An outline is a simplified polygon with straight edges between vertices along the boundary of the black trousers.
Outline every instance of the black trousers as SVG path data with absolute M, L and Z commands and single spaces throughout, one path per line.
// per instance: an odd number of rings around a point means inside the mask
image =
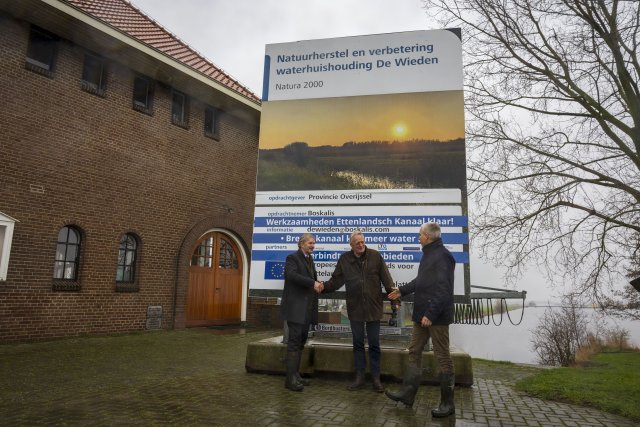
M 287 321 L 288 332 L 287 351 L 291 352 L 302 351 L 308 337 L 309 327 L 310 323 L 298 323 Z

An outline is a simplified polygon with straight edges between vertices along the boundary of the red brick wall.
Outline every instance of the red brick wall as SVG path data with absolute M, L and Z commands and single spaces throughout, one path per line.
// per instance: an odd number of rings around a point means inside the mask
M 175 299 L 177 325 L 183 324 L 188 263 L 191 250 L 201 234 L 213 227 L 223 228 L 238 236 L 248 250 L 251 240 L 258 140 L 258 128 L 224 113 L 220 122 L 220 142 L 203 135 L 204 103 L 191 97 L 189 112 L 189 130 L 170 123 L 171 87 L 159 84 L 155 86 L 153 116 L 132 110 L 133 71 L 121 64 L 109 62 L 105 98 L 80 90 L 84 48 L 64 41 L 60 42 L 52 79 L 24 69 L 30 24 L 0 15 L 0 211 L 18 220 L 15 226 L 7 280 L 0 284 L 0 342 L 58 337 L 68 335 L 114 333 L 144 329 L 147 305 L 163 306 L 163 328 L 173 327 Z M 81 291 L 68 292 L 52 291 L 52 279 L 57 233 L 66 224 L 76 225 L 84 232 L 79 276 Z M 140 239 L 137 279 L 139 292 L 123 293 L 114 291 L 119 238 L 126 232 L 136 233 Z
M 246 323 L 250 326 L 255 326 L 277 328 L 282 328 L 284 324 L 281 315 L 281 306 L 278 302 L 278 298 L 268 297 L 250 297 L 248 300 L 246 318 Z

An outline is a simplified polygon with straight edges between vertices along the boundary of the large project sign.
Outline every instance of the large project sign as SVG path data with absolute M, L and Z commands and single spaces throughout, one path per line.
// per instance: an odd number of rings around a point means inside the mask
M 266 50 L 250 287 L 252 293 L 278 293 L 283 287 L 284 262 L 287 255 L 297 249 L 297 238 L 304 233 L 316 234 L 315 260 L 321 281 L 329 278 L 341 253 L 349 250 L 349 236 L 354 229 L 364 231 L 366 246 L 379 250 L 398 286 L 415 278 L 422 253 L 418 238 L 418 229 L 423 222 L 436 221 L 442 226 L 444 244 L 451 250 L 459 266 L 456 270 L 456 295 L 468 294 L 468 243 L 466 205 L 466 186 L 461 44 L 459 30 L 441 30 L 382 34 L 267 45 Z

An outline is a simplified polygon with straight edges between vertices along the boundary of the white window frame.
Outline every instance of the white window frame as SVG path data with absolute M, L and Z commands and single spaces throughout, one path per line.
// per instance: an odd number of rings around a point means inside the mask
M 14 226 L 17 220 L 7 215 L 0 212 L 0 281 L 6 281 L 10 255 Z

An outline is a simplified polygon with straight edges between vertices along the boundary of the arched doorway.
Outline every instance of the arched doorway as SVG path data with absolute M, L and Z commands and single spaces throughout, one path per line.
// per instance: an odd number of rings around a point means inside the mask
M 189 284 L 187 292 L 186 317 L 186 326 L 203 326 L 240 323 L 241 319 L 242 305 L 243 262 L 238 246 L 229 236 L 217 231 L 213 231 L 204 235 L 196 245 L 192 252 L 189 273 Z

